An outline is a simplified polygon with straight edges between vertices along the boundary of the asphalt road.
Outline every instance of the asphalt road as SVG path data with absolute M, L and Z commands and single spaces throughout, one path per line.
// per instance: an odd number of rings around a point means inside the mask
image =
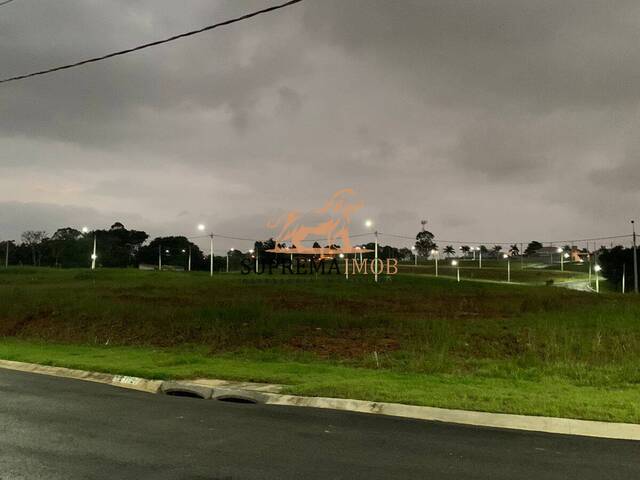
M 618 479 L 640 478 L 640 442 L 630 442 L 490 429 L 305 408 L 236 404 L 147 394 L 88 382 L 0 370 L 0 479 L 66 479 L 337 479 Z

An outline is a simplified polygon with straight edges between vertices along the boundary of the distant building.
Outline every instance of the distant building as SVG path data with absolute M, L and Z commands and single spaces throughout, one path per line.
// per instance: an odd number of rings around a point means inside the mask
M 538 259 L 545 263 L 560 263 L 560 255 L 567 253 L 569 254 L 569 258 L 565 258 L 565 261 L 581 263 L 589 259 L 590 253 L 585 251 L 580 250 L 577 246 L 572 246 L 570 251 L 558 252 L 558 246 L 547 246 L 536 250 L 529 256 Z

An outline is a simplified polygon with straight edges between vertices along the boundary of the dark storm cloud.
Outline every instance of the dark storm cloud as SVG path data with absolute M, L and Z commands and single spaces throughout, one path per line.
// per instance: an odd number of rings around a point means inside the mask
M 75 223 L 90 215 L 107 223 L 127 216 L 158 232 L 190 233 L 199 220 L 229 233 L 268 235 L 263 225 L 271 213 L 294 207 L 306 210 L 320 206 L 338 187 L 357 189 L 367 207 L 361 214 L 377 218 L 382 230 L 415 233 L 422 218 L 429 218 L 432 230 L 445 237 L 548 237 L 590 234 L 597 223 L 599 234 L 616 229 L 633 213 L 629 205 L 638 200 L 636 160 L 640 69 L 640 4 L 634 1 L 546 1 L 308 0 L 289 9 L 175 43 L 77 69 L 0 86 L 0 200 L 26 212 L 31 223 Z M 264 1 L 92 1 L 64 0 L 53 2 L 14 2 L 0 11 L 0 61 L 2 77 L 24 73 L 161 38 L 266 6 Z M 626 193 L 598 202 L 614 184 Z M 10 223 L 25 224 L 6 216 L 0 224 L 0 236 Z

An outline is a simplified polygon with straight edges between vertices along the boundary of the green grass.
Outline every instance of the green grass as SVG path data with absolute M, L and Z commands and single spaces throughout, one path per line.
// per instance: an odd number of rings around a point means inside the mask
M 640 301 L 633 296 L 609 293 L 597 295 L 557 288 L 456 281 L 424 275 L 399 275 L 382 284 L 338 278 L 296 279 L 274 276 L 268 280 L 250 281 L 238 274 L 216 275 L 110 270 L 96 271 L 17 268 L 0 271 L 0 358 L 157 378 L 183 378 L 199 376 L 285 383 L 292 393 L 354 398 L 513 413 L 560 416 L 640 423 Z
M 482 374 L 426 374 L 404 373 L 386 369 L 356 368 L 307 360 L 283 360 L 280 355 L 269 352 L 245 352 L 229 355 L 212 356 L 202 349 L 155 349 L 140 347 L 108 347 L 46 344 L 4 339 L 0 344 L 0 357 L 5 359 L 159 379 L 208 378 L 280 383 L 289 385 L 283 393 L 303 395 L 361 399 L 459 409 L 640 423 L 640 408 L 637 385 L 612 382 L 605 388 L 577 384 L 564 377 L 529 370 L 524 375 L 516 366 L 506 375 L 500 376 L 488 370 Z

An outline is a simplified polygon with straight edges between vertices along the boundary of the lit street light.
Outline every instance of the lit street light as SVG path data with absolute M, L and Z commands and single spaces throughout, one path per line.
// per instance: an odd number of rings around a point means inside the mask
M 599 273 L 601 270 L 601 266 L 599 265 L 595 265 L 594 267 L 596 282 L 596 292 L 599 293 Z
M 459 262 L 456 260 L 452 260 L 451 263 L 452 266 L 456 267 L 457 277 L 457 282 L 460 282 L 460 271 Z
M 561 271 L 564 271 L 564 261 L 565 255 L 562 253 L 564 252 L 563 248 L 559 247 L 558 246 L 557 251 L 560 255 L 561 263 Z
M 210 238 L 210 275 L 212 278 L 213 274 L 214 254 L 213 250 L 214 246 L 214 241 L 213 243 L 214 236 L 212 232 L 208 235 Z M 198 224 L 197 229 L 200 231 L 205 231 L 206 227 L 205 225 L 201 223 L 202 224 Z
M 507 260 L 507 282 L 509 283 L 511 282 L 510 263 L 510 259 L 509 255 L 505 254 L 503 254 L 503 258 Z
M 378 263 L 378 231 L 376 230 L 374 231 L 375 239 L 375 244 L 374 265 L 375 265 L 374 270 L 374 278 L 375 282 L 378 282 L 378 276 L 379 272 Z M 369 219 L 365 221 L 365 226 L 370 229 L 373 225 L 373 221 Z
M 437 278 L 438 274 L 438 266 L 439 252 L 437 249 L 433 249 L 432 248 L 431 253 L 434 257 L 435 261 L 435 275 Z
M 256 251 L 255 258 L 255 268 L 256 274 L 258 271 L 258 258 L 257 253 Z M 250 249 L 249 252 L 252 257 L 254 256 L 254 249 Z
M 411 247 L 411 249 L 414 255 L 414 265 L 417 266 L 418 260 L 417 250 L 415 246 L 415 245 Z
M 479 258 L 479 269 L 483 268 L 482 267 L 482 249 L 480 247 L 476 247 L 477 252 L 478 250 Z
M 91 257 L 92 262 L 91 265 L 91 269 L 95 271 L 96 266 L 97 254 L 97 236 L 95 232 L 94 231 L 93 246 L 93 251 Z

